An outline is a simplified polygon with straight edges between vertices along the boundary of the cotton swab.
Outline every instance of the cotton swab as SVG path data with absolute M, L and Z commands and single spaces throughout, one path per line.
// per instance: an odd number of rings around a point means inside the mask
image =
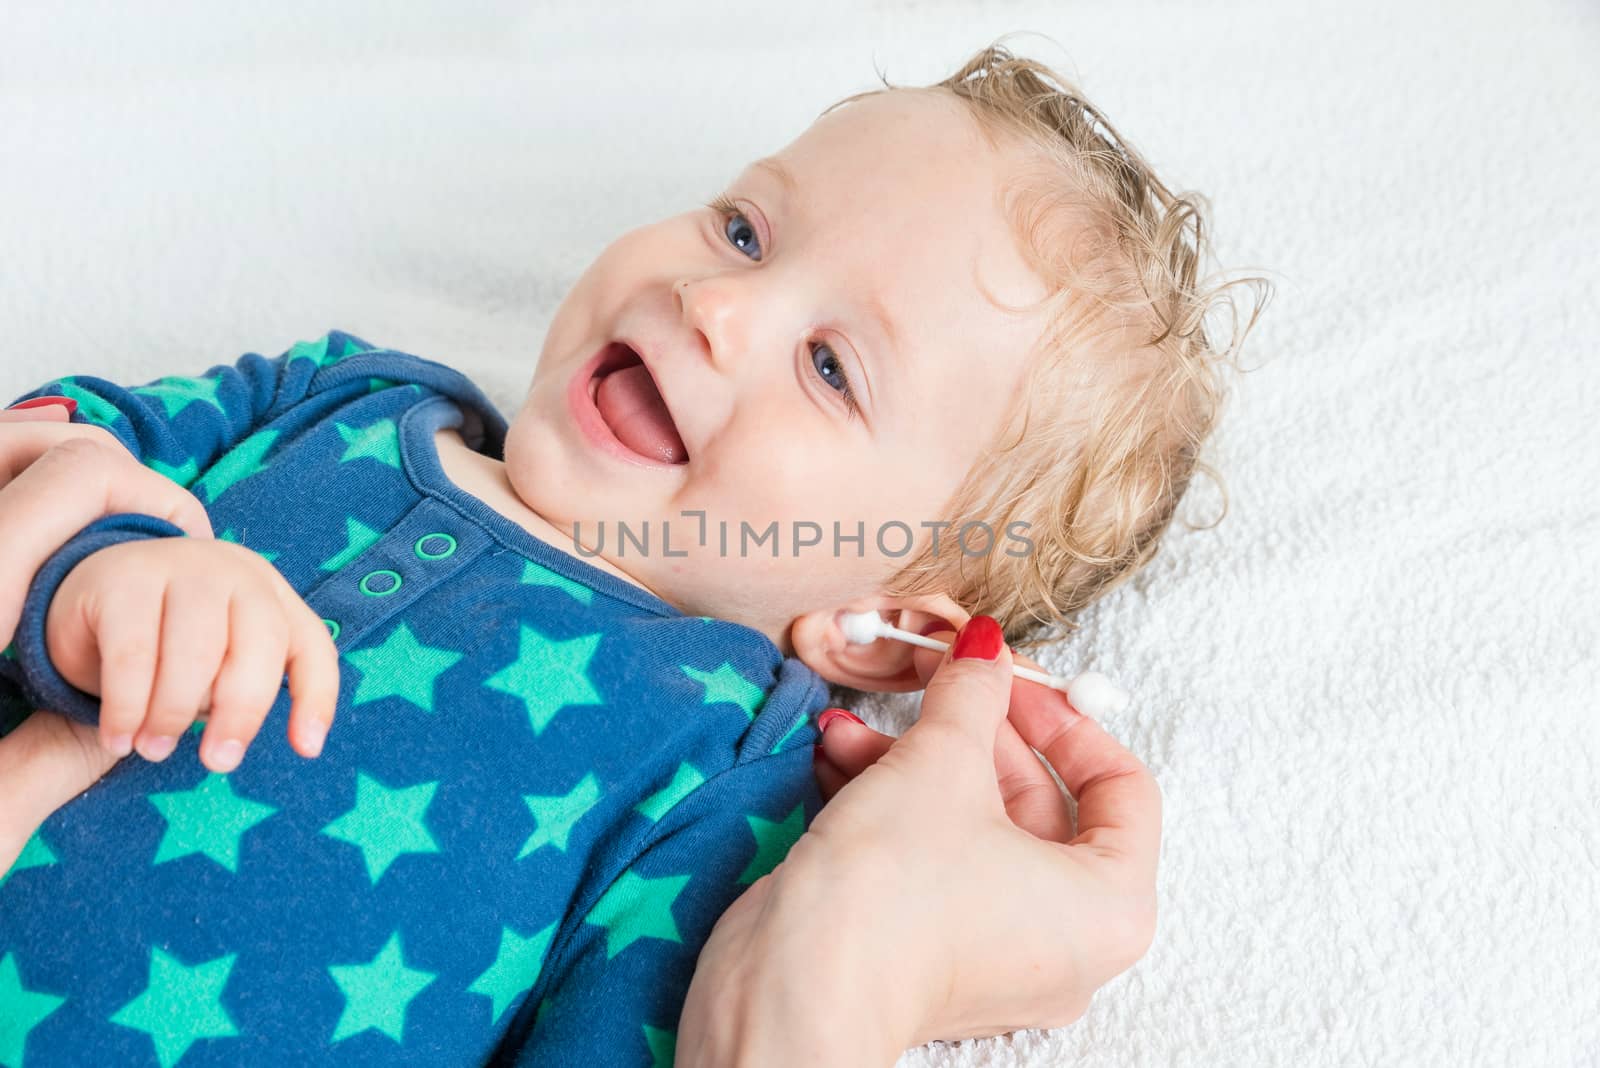
M 1013 672 L 1018 677 L 1050 687 L 1066 694 L 1071 705 L 1085 715 L 1095 718 L 1120 713 L 1129 704 L 1130 696 L 1104 675 L 1093 671 L 1085 672 L 1069 679 L 1013 664 Z M 850 644 L 866 645 L 881 637 L 890 638 L 921 647 L 942 652 L 950 647 L 948 643 L 900 629 L 890 624 L 875 612 L 871 610 L 857 613 L 840 613 L 838 620 L 841 631 Z

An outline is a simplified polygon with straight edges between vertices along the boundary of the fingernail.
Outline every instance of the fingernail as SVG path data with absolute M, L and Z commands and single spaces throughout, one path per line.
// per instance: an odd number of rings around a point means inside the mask
M 219 742 L 212 748 L 208 765 L 215 771 L 219 773 L 227 773 L 235 769 L 241 761 L 245 746 L 238 740 L 229 738 Z
M 306 751 L 305 756 L 309 759 L 320 756 L 325 742 L 327 731 L 327 725 L 320 723 L 315 723 L 304 731 L 302 735 L 302 740 Z
M 106 739 L 106 748 L 114 755 L 118 757 L 125 757 L 131 753 L 133 748 L 132 734 L 116 734 Z
M 978 615 L 971 618 L 958 633 L 952 649 L 952 659 L 978 659 L 990 661 L 995 660 L 1004 643 L 1002 632 L 996 620 L 986 615 Z
M 942 631 L 949 631 L 953 629 L 948 622 L 941 620 L 936 620 L 925 625 L 918 633 L 922 636 L 927 636 Z
M 141 756 L 149 761 L 156 762 L 163 760 L 171 754 L 176 746 L 177 740 L 174 736 L 161 735 L 143 738 L 137 748 Z
M 44 396 L 34 398 L 9 406 L 7 410 L 21 410 L 42 407 L 50 405 L 60 405 L 67 408 L 69 415 L 75 412 L 77 408 L 77 403 L 74 399 L 62 396 Z
M 845 719 L 860 724 L 864 723 L 860 718 L 843 709 L 837 708 L 829 708 L 819 715 L 817 721 L 819 732 L 825 732 L 830 724 L 840 719 Z

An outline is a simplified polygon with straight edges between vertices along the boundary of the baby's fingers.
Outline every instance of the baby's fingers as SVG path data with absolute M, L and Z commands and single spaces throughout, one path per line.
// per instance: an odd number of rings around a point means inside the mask
M 288 649 L 288 628 L 276 598 L 264 591 L 236 592 L 229 605 L 228 649 L 211 691 L 209 720 L 200 747 L 200 759 L 212 771 L 225 774 L 236 769 L 272 707 L 282 686 L 283 669 Z
M 285 582 L 279 599 L 285 602 L 289 624 L 288 683 L 292 699 L 289 727 L 289 740 L 296 751 L 308 759 L 319 756 L 334 717 L 339 691 L 338 653 L 327 627 Z
M 197 575 L 175 578 L 168 582 L 161 625 L 160 657 L 148 714 L 135 740 L 135 749 L 148 760 L 163 761 L 175 749 L 179 737 L 208 705 L 212 686 L 227 648 L 230 598 L 217 596 L 214 578 Z
M 135 583 L 106 591 L 104 608 L 98 613 L 95 629 L 99 658 L 99 688 L 101 695 L 99 729 L 102 747 L 119 758 L 133 751 L 134 736 L 146 718 L 157 668 L 158 646 L 165 594 L 163 585 Z

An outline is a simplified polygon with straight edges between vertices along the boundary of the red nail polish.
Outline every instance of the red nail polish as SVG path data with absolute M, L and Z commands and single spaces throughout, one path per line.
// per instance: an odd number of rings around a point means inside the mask
M 995 619 L 985 615 L 978 615 L 971 618 L 959 631 L 951 651 L 952 659 L 977 659 L 993 661 L 1004 644 L 1002 631 Z
M 864 723 L 860 718 L 843 709 L 837 708 L 829 708 L 822 712 L 817 719 L 818 730 L 824 732 L 830 724 L 839 719 L 845 719 L 859 724 Z
M 35 408 L 51 405 L 61 405 L 67 408 L 70 416 L 77 410 L 77 402 L 72 398 L 61 396 L 43 396 L 34 398 L 9 406 L 8 410 L 19 410 Z

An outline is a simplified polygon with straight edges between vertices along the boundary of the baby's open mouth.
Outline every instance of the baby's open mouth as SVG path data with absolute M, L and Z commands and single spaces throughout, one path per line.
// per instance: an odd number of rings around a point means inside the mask
M 613 342 L 601 359 L 589 384 L 591 396 L 601 417 L 618 440 L 631 451 L 656 462 L 683 464 L 688 461 L 687 451 L 667 405 L 653 377 L 637 352 L 623 342 Z

